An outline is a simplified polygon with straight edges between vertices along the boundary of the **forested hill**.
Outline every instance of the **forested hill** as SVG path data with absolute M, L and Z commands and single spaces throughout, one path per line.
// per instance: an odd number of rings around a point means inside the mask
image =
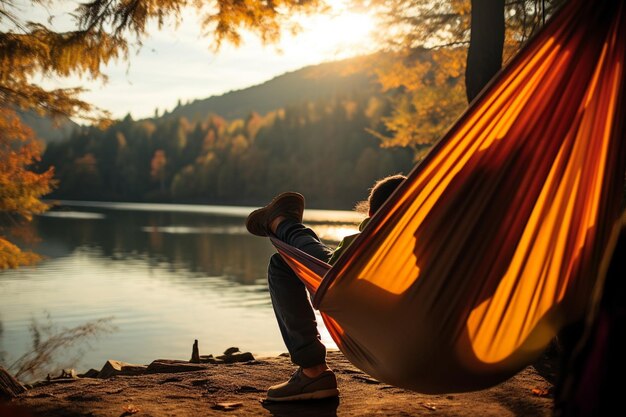
M 60 141 L 68 138 L 74 129 L 79 125 L 68 118 L 63 118 L 55 122 L 48 117 L 41 116 L 34 112 L 30 111 L 27 112 L 18 110 L 17 112 L 23 123 L 30 127 L 34 132 L 37 137 L 46 143 Z
M 163 117 L 184 117 L 191 121 L 203 120 L 209 113 L 217 114 L 227 119 L 245 118 L 253 111 L 262 115 L 270 111 L 295 104 L 305 100 L 314 101 L 334 94 L 362 89 L 371 89 L 376 78 L 364 70 L 360 62 L 369 58 L 357 57 L 339 61 L 310 66 L 278 76 L 262 84 L 239 90 L 229 92 L 222 95 L 193 101 L 187 104 L 179 105 L 172 111 L 163 115 Z
M 129 116 L 103 131 L 95 127 L 80 127 L 65 142 L 49 144 L 42 160 L 42 170 L 53 165 L 60 184 L 50 198 L 81 200 L 168 202 L 257 205 L 267 202 L 273 195 L 286 190 L 299 191 L 306 195 L 309 208 L 350 208 L 365 196 L 375 180 L 387 175 L 407 172 L 412 168 L 414 154 L 411 148 L 382 148 L 374 131 L 388 136 L 383 119 L 392 113 L 388 93 L 382 93 L 375 81 L 362 72 L 344 74 L 357 59 L 307 68 L 277 78 L 259 86 L 182 106 L 160 117 L 135 121 Z

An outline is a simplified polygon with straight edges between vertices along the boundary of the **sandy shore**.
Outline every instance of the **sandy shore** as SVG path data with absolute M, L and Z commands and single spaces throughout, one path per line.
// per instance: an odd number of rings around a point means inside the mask
M 376 381 L 353 366 L 337 351 L 329 351 L 328 356 L 329 365 L 336 372 L 341 393 L 338 399 L 290 403 L 269 403 L 263 401 L 267 387 L 288 378 L 295 369 L 287 356 L 257 358 L 251 361 L 228 364 L 195 364 L 193 370 L 165 370 L 161 373 L 147 373 L 131 376 L 118 375 L 108 378 L 65 378 L 43 383 L 30 389 L 0 409 L 0 417 L 19 417 L 138 416 L 329 416 L 500 416 L 551 416 L 554 404 L 550 394 L 552 386 L 548 374 L 552 365 L 547 358 L 527 368 L 506 382 L 486 390 L 458 394 L 440 395 L 426 395 L 401 389 Z

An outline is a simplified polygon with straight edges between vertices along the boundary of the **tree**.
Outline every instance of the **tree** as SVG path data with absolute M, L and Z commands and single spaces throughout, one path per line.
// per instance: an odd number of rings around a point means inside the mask
M 455 121 L 466 106 L 466 99 L 471 101 L 500 68 L 502 61 L 506 62 L 542 25 L 565 0 L 546 0 L 541 2 L 534 0 L 451 0 L 436 2 L 425 0 L 372 0 L 385 27 L 380 33 L 380 39 L 388 53 L 386 63 L 377 62 L 379 79 L 384 89 L 395 89 L 399 92 L 392 104 L 395 109 L 393 116 L 384 119 L 390 135 L 379 135 L 387 146 L 410 145 L 416 149 L 418 158 Z
M 155 152 L 151 162 L 151 172 L 150 174 L 152 179 L 159 182 L 160 191 L 165 191 L 165 168 L 167 164 L 167 159 L 164 151 L 158 148 Z
M 34 139 L 34 135 L 30 129 L 23 125 L 15 113 L 7 109 L 0 108 L 0 269 L 12 268 L 33 263 L 40 257 L 31 252 L 23 251 L 17 246 L 9 241 L 9 236 L 20 235 L 22 222 L 30 220 L 33 214 L 43 212 L 47 207 L 38 199 L 51 191 L 53 183 L 52 179 L 53 173 L 52 168 L 40 174 L 28 170 L 31 164 L 39 160 L 40 150 L 40 144 Z
M 80 99 L 82 87 L 49 89 L 34 81 L 42 78 L 75 76 L 106 80 L 102 68 L 112 60 L 127 59 L 133 46 L 139 47 L 150 22 L 155 22 L 160 29 L 169 19 L 179 24 L 183 7 L 195 7 L 202 18 L 202 26 L 205 33 L 212 35 L 216 49 L 224 40 L 239 45 L 243 29 L 254 32 L 267 42 L 277 40 L 289 14 L 315 10 L 323 6 L 322 0 L 275 0 L 270 2 L 227 0 L 200 1 L 184 0 L 93 0 L 77 5 L 70 15 L 70 30 L 62 31 L 53 30 L 51 22 L 57 18 L 62 20 L 68 17 L 66 8 L 69 3 L 52 0 L 32 0 L 26 3 L 15 0 L 0 0 L 0 215 L 4 217 L 0 226 L 0 268 L 13 267 L 33 262 L 37 258 L 34 254 L 22 251 L 7 239 L 8 227 L 4 225 L 8 218 L 29 220 L 34 214 L 44 211 L 48 207 L 38 199 L 53 188 L 52 170 L 39 174 L 33 173 L 31 164 L 39 159 L 41 150 L 32 137 L 32 133 L 18 121 L 15 109 L 32 110 L 42 115 L 53 116 L 79 117 L 88 121 L 106 124 L 109 114 Z M 33 10 L 62 10 L 58 15 L 51 15 L 47 22 L 29 21 Z
M 169 21 L 180 24 L 183 7 L 194 7 L 202 18 L 202 28 L 206 34 L 212 36 L 214 48 L 218 48 L 225 41 L 238 45 L 241 41 L 241 30 L 253 31 L 266 42 L 276 41 L 280 36 L 281 28 L 295 26 L 288 22 L 288 17 L 295 12 L 307 12 L 320 9 L 323 5 L 322 0 L 276 0 L 271 2 L 226 0 L 201 1 L 181 0 L 95 0 L 77 5 L 70 15 L 72 29 L 64 32 L 55 31 L 49 24 L 29 21 L 25 15 L 24 6 L 15 0 L 0 0 L 0 22 L 5 29 L 0 32 L 0 95 L 3 105 L 15 105 L 51 115 L 79 116 L 97 120 L 107 113 L 101 112 L 93 113 L 94 107 L 78 98 L 83 89 L 79 87 L 48 90 L 32 81 L 34 76 L 55 76 L 66 77 L 74 75 L 106 80 L 101 68 L 112 60 L 127 59 L 131 46 L 140 46 L 150 23 L 155 22 L 160 29 Z M 48 6 L 67 7 L 65 2 L 33 0 L 29 3 L 32 8 Z M 67 9 L 56 15 L 51 15 L 49 20 L 67 18 Z
M 240 44 L 242 29 L 256 33 L 265 43 L 278 40 L 282 30 L 296 29 L 297 25 L 291 17 L 296 13 L 324 10 L 326 0 L 285 0 L 261 1 L 215 0 L 205 2 L 198 0 L 93 0 L 77 5 L 70 15 L 65 9 L 69 3 L 52 0 L 32 0 L 25 5 L 17 0 L 0 0 L 0 103 L 5 121 L 14 118 L 13 109 L 32 110 L 51 116 L 77 116 L 89 121 L 102 123 L 108 121 L 108 114 L 80 99 L 81 87 L 48 89 L 34 81 L 51 76 L 62 77 L 76 76 L 106 80 L 102 68 L 111 61 L 128 59 L 131 49 L 140 46 L 150 24 L 155 23 L 160 28 L 168 22 L 181 23 L 183 8 L 193 7 L 201 18 L 202 31 L 212 38 L 214 48 L 218 49 L 223 42 Z M 451 0 L 436 2 L 424 0 L 353 0 L 379 10 L 388 28 L 380 32 L 387 34 L 391 73 L 399 75 L 381 77 L 383 87 L 398 89 L 398 110 L 395 116 L 386 120 L 387 128 L 392 134 L 386 144 L 410 144 L 420 149 L 431 143 L 460 111 L 460 83 L 466 46 L 469 41 L 470 0 Z M 504 6 L 507 28 L 513 32 L 505 37 L 505 53 L 508 45 L 518 45 L 534 32 L 544 17 L 563 0 L 546 0 L 540 10 L 536 0 L 512 0 Z M 18 192 L 36 199 L 51 185 L 51 173 L 40 177 L 38 185 L 24 185 Z M 32 8 L 61 11 L 44 22 L 28 21 Z M 9 160 L 8 151 L 27 145 L 11 136 L 3 133 L 3 139 L 12 143 L 2 148 L 2 158 Z M 69 30 L 58 31 L 49 23 L 56 19 L 67 20 L 69 15 Z M 24 151 L 34 162 L 39 157 L 36 147 L 29 147 Z M 14 205 L 1 202 L 2 212 L 13 214 Z M 491 3 L 485 0 L 475 0 L 474 4 L 488 10 Z M 37 208 L 27 209 L 26 218 L 46 207 L 38 204 Z M 498 9 L 488 16 L 499 16 L 504 0 L 497 0 Z M 28 176 L 29 168 L 26 162 L 19 174 Z M 411 77 L 401 75 L 413 72 Z
M 505 23 L 504 14 L 505 4 L 504 0 L 471 0 L 471 6 L 470 41 L 468 52 L 465 80 L 467 97 L 470 102 L 476 97 L 489 81 L 501 68 L 505 33 Z

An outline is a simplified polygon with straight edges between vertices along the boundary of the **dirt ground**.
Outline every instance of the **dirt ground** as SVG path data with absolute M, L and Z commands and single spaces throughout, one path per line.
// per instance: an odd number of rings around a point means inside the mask
M 30 389 L 11 402 L 0 407 L 0 417 L 53 417 L 102 416 L 113 417 L 136 416 L 140 417 L 193 416 L 421 416 L 551 416 L 553 409 L 551 374 L 553 366 L 547 359 L 527 368 L 506 382 L 486 390 L 459 394 L 437 395 L 425 395 L 401 389 L 376 381 L 353 366 L 336 350 L 328 353 L 328 362 L 337 375 L 340 392 L 339 399 L 285 403 L 269 403 L 263 401 L 267 387 L 287 379 L 295 369 L 288 357 L 258 358 L 252 361 L 232 364 L 203 365 L 196 371 L 145 374 L 134 376 L 115 376 L 108 379 L 88 378 L 71 378 L 54 380 Z

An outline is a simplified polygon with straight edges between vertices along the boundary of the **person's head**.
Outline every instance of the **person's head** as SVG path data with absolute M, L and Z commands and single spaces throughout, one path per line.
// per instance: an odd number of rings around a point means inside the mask
M 360 202 L 357 206 L 357 210 L 366 213 L 371 216 L 380 208 L 396 189 L 400 183 L 406 179 L 405 175 L 396 174 L 398 175 L 393 175 L 377 180 L 370 191 L 367 201 Z

